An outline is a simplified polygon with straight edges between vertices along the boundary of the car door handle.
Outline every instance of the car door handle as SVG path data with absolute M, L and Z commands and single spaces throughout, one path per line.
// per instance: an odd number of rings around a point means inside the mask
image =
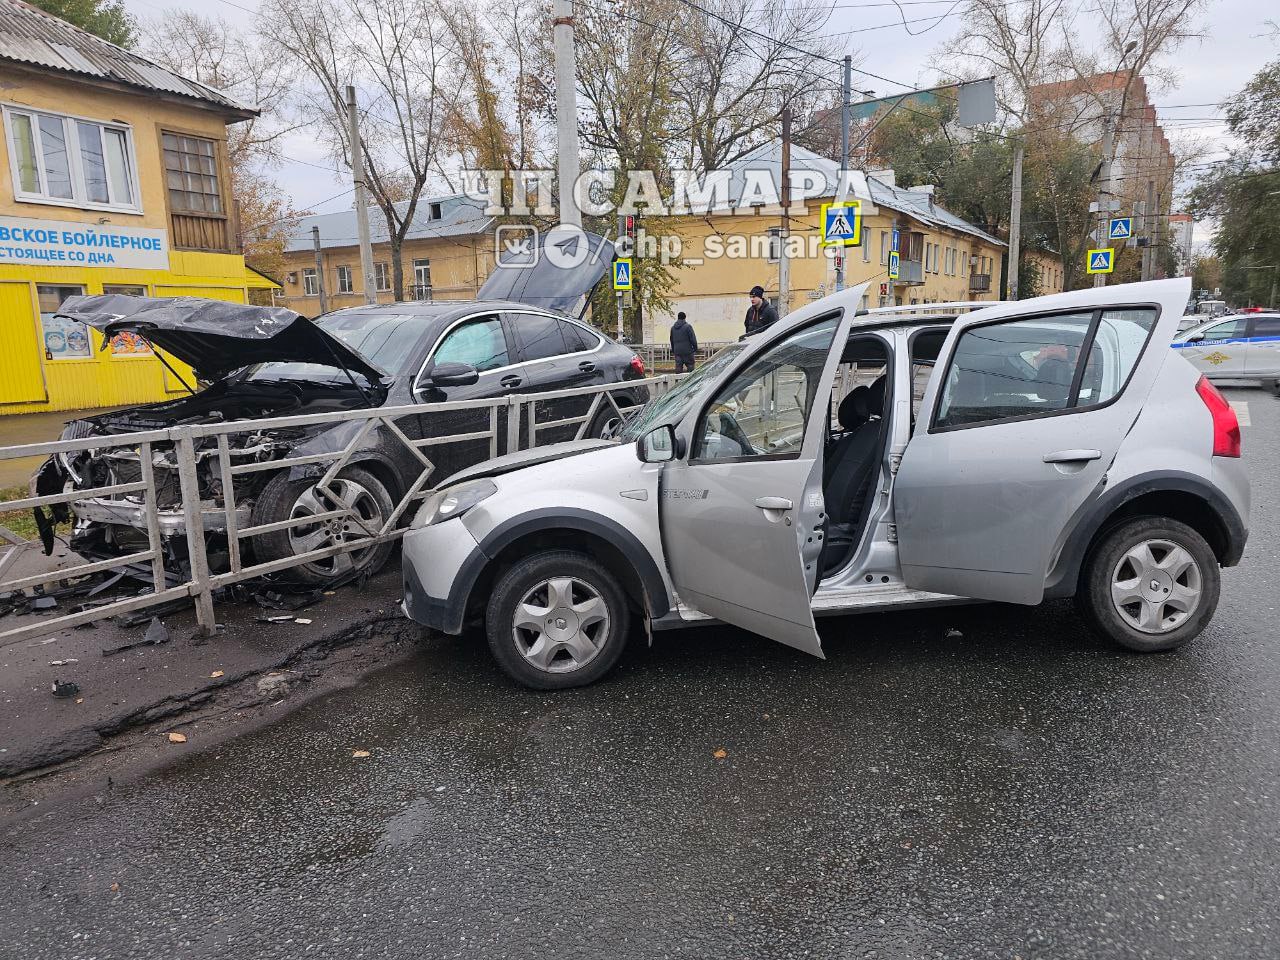
M 584 361 L 579 363 L 578 368 L 582 371 L 588 373 L 594 372 L 596 369 L 596 365 L 590 361 Z
M 754 501 L 754 505 L 765 510 L 789 510 L 793 508 L 793 504 L 791 500 L 780 497 L 767 496 L 758 498 Z
M 1102 455 L 1100 450 L 1094 449 L 1068 449 L 1046 454 L 1043 458 L 1043 462 L 1050 464 L 1089 461 L 1100 459 Z
M 522 382 L 522 378 L 515 375 L 507 375 L 502 377 L 499 382 L 501 386 L 508 388 L 518 387 Z

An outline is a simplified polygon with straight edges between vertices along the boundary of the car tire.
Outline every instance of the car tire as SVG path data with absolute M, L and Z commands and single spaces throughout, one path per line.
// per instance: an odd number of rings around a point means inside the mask
M 261 563 L 294 557 L 304 552 L 362 538 L 361 524 L 345 518 L 334 521 L 324 521 L 269 532 L 253 538 L 255 557 Z M 280 472 L 269 480 L 253 507 L 252 523 L 257 526 L 333 509 L 317 491 L 315 479 L 290 480 L 286 472 Z M 377 572 L 386 563 L 394 548 L 394 542 L 384 542 L 362 550 L 353 550 L 286 568 L 283 576 L 305 583 L 323 585 Z M 358 467 L 346 467 L 338 473 L 331 485 L 333 492 L 352 503 L 360 513 L 364 526 L 370 529 L 381 528 L 394 509 L 392 498 L 385 486 L 375 475 Z
M 1214 614 L 1220 596 L 1220 572 L 1217 558 L 1204 538 L 1190 526 L 1168 518 L 1148 516 L 1128 520 L 1107 531 L 1091 550 L 1076 600 L 1081 613 L 1094 628 L 1128 650 L 1147 653 L 1175 650 L 1199 635 Z
M 521 685 L 536 690 L 559 690 L 589 685 L 604 676 L 617 662 L 628 641 L 631 624 L 625 593 L 615 577 L 596 561 L 581 553 L 564 550 L 547 550 L 521 559 L 497 581 L 486 607 L 485 626 L 491 653 L 503 671 Z
M 624 423 L 624 418 L 610 405 L 606 402 L 593 419 L 586 435 L 587 439 L 614 439 L 622 428 Z

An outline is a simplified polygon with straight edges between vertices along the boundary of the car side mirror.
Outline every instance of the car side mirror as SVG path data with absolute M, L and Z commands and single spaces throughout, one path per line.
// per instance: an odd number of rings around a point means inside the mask
M 1197 343 L 1205 341 L 1205 335 L 1202 333 L 1196 334 L 1188 338 L 1187 343 Z
M 660 463 L 675 460 L 679 453 L 679 443 L 673 425 L 663 425 L 652 430 L 637 440 L 637 455 L 639 460 L 644 463 Z
M 479 376 L 479 371 L 472 365 L 459 362 L 446 361 L 431 365 L 424 373 L 418 384 L 422 387 L 433 387 L 440 388 L 471 385 L 477 383 Z

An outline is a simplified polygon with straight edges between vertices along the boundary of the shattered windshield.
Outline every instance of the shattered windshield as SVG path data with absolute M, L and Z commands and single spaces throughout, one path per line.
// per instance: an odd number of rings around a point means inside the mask
M 375 366 L 393 376 L 403 373 L 416 355 L 415 347 L 430 322 L 430 316 L 358 311 L 332 313 L 314 321 L 316 325 L 360 354 Z M 323 363 L 272 361 L 250 368 L 246 376 L 249 380 L 346 380 L 345 374 L 335 366 Z
M 657 426 L 665 424 L 675 425 L 716 380 L 740 355 L 745 347 L 744 343 L 734 343 L 724 348 L 703 364 L 672 390 L 650 402 L 626 426 L 620 435 L 620 440 L 624 442 L 635 440 Z

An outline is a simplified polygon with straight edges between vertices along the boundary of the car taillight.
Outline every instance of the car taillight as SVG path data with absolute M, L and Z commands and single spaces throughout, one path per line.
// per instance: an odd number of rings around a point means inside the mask
M 1237 458 L 1241 457 L 1241 433 L 1237 416 L 1234 410 L 1216 387 L 1202 375 L 1196 385 L 1196 390 L 1211 414 L 1213 422 L 1213 456 Z
M 637 355 L 632 357 L 630 363 L 630 367 L 635 373 L 641 377 L 645 377 L 645 368 L 643 360 Z

